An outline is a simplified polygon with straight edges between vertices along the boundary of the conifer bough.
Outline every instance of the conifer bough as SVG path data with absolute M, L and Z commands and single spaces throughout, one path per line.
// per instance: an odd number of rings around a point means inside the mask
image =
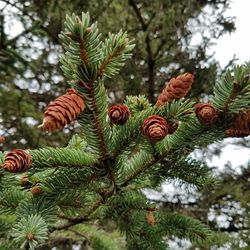
M 15 214 L 8 225 L 7 238 L 14 239 L 15 246 L 34 249 L 39 245 L 45 244 L 50 232 L 66 229 L 82 230 L 74 225 L 87 222 L 90 228 L 91 222 L 113 220 L 120 231 L 126 234 L 127 249 L 166 249 L 168 238 L 178 237 L 188 239 L 195 242 L 203 242 L 212 238 L 213 232 L 199 221 L 183 215 L 152 209 L 156 204 L 150 203 L 143 192 L 143 188 L 156 188 L 168 178 L 181 181 L 198 187 L 214 183 L 214 179 L 209 173 L 209 168 L 187 157 L 195 148 L 204 146 L 227 136 L 225 132 L 232 136 L 249 136 L 250 82 L 250 64 L 235 67 L 233 71 L 229 71 L 215 84 L 214 93 L 209 103 L 196 104 L 185 97 L 190 89 L 194 78 L 192 74 L 185 73 L 171 79 L 163 91 L 159 96 L 155 105 L 150 104 L 145 96 L 128 96 L 123 103 L 108 108 L 108 98 L 104 83 L 107 79 L 117 74 L 127 59 L 131 57 L 131 52 L 134 46 L 127 36 L 126 32 L 121 31 L 116 34 L 109 34 L 107 38 L 102 40 L 96 23 L 90 24 L 90 15 L 83 12 L 81 18 L 74 15 L 66 16 L 65 31 L 61 33 L 60 37 L 66 53 L 61 57 L 62 69 L 69 82 L 71 88 L 68 92 L 51 103 L 44 114 L 43 129 L 50 132 L 61 128 L 77 119 L 82 131 L 73 137 L 65 148 L 45 148 L 33 150 L 14 150 L 8 153 L 2 153 L 0 160 L 5 171 L 1 171 L 0 187 L 2 196 L 0 200 L 0 210 L 3 215 Z M 25 175 L 19 175 L 18 171 L 26 171 Z M 101 231 L 97 232 L 101 243 Z M 229 129 L 237 132 L 228 133 Z

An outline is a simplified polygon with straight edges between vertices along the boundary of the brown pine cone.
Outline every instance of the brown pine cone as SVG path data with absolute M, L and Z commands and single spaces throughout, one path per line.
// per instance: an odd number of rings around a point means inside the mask
M 37 196 L 41 194 L 43 191 L 41 187 L 39 186 L 33 186 L 31 189 L 31 194 L 32 192 L 33 196 Z
M 126 122 L 129 118 L 130 114 L 129 108 L 126 106 L 124 105 L 118 104 L 109 108 L 108 113 L 108 115 L 112 123 L 118 125 L 122 125 L 126 123 Z
M 196 116 L 201 123 L 204 124 L 209 125 L 215 123 L 218 119 L 218 110 L 211 104 L 207 103 L 198 103 L 200 104 L 196 104 L 195 108 L 195 112 Z
M 159 96 L 156 103 L 156 106 L 162 106 L 166 104 L 168 102 L 170 102 L 175 99 L 179 99 L 187 95 L 188 92 L 191 88 L 192 82 L 193 84 L 194 76 L 190 73 L 185 73 L 180 75 L 175 78 L 172 78 Z
M 65 125 L 69 124 L 75 120 L 80 113 L 84 110 L 85 106 L 83 98 L 73 89 L 68 89 L 66 93 L 66 94 L 63 95 L 57 98 L 52 102 L 48 105 L 47 109 L 44 113 L 44 117 L 43 122 L 39 127 L 42 127 L 44 131 L 50 132 L 51 131 L 58 130 L 64 128 Z
M 32 156 L 23 150 L 21 149 L 15 149 L 5 155 L 4 164 L 3 162 L 3 167 L 6 171 L 14 173 L 24 171 L 31 167 L 32 160 Z
M 226 132 L 227 135 L 231 137 L 244 137 L 250 135 L 250 109 L 240 113 L 234 118 L 231 128 L 229 128 Z
M 170 123 L 169 126 L 168 130 L 168 134 L 170 134 L 170 135 L 174 133 L 177 129 L 178 127 L 178 123 Z
M 246 131 L 248 130 L 242 131 L 244 130 L 239 130 L 232 128 L 230 128 L 226 130 L 226 132 L 227 136 L 232 137 L 242 137 L 249 136 L 250 134 L 250 130 Z
M 168 128 L 169 126 L 166 120 L 163 118 L 157 115 L 151 115 L 151 116 L 145 119 L 143 123 L 141 128 L 142 134 L 151 140 L 156 142 L 162 140 L 168 133 Z

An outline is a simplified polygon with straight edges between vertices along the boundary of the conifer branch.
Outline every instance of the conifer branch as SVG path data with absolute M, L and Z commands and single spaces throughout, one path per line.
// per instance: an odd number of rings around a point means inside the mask
M 94 114 L 94 120 L 96 132 L 98 136 L 99 140 L 100 149 L 102 153 L 103 158 L 106 159 L 108 157 L 105 143 L 104 138 L 101 127 L 101 125 L 100 121 L 98 117 L 98 112 L 96 102 L 96 98 L 95 93 L 93 87 L 90 87 L 90 94 L 92 101 L 92 106 Z
M 84 101 L 85 110 L 81 105 L 74 105 L 69 110 L 63 104 L 60 108 L 60 119 L 69 121 L 72 113 L 76 113 L 82 131 L 80 136 L 74 136 L 66 148 L 46 148 L 24 152 L 17 150 L 6 154 L 0 153 L 0 163 L 5 167 L 0 170 L 0 212 L 5 215 L 14 213 L 13 220 L 15 241 L 20 245 L 35 248 L 38 243 L 44 243 L 47 238 L 48 228 L 55 225 L 57 219 L 63 219 L 64 225 L 51 228 L 50 232 L 67 229 L 78 224 L 95 220 L 103 221 L 107 217 L 115 219 L 120 230 L 126 233 L 127 245 L 129 249 L 166 249 L 165 236 L 175 236 L 189 239 L 195 242 L 209 239 L 211 232 L 202 224 L 196 220 L 180 215 L 162 212 L 155 212 L 157 224 L 150 213 L 153 206 L 140 189 L 147 187 L 154 188 L 166 178 L 177 179 L 200 187 L 204 185 L 213 183 L 214 179 L 208 174 L 208 168 L 186 157 L 196 148 L 226 137 L 224 131 L 227 127 L 227 123 L 235 113 L 249 108 L 250 90 L 250 64 L 238 67 L 215 86 L 213 101 L 214 106 L 210 103 L 196 105 L 188 100 L 182 100 L 191 86 L 191 81 L 182 88 L 182 82 L 175 82 L 160 99 L 161 103 L 152 107 L 144 96 L 126 98 L 125 105 L 116 105 L 108 109 L 108 98 L 104 84 L 104 78 L 116 75 L 125 62 L 134 46 L 128 41 L 126 32 L 121 31 L 117 34 L 109 34 L 107 39 L 102 43 L 96 24 L 89 25 L 90 18 L 88 14 L 83 13 L 81 19 L 75 15 L 67 16 L 65 24 L 65 30 L 60 37 L 67 53 L 61 58 L 63 72 L 71 81 L 74 90 Z M 149 33 L 145 39 L 148 56 L 149 76 L 151 83 L 151 98 L 153 100 L 155 56 L 160 53 L 165 41 L 156 48 L 156 55 L 153 52 Z M 134 0 L 128 0 L 140 23 L 142 30 L 146 33 L 151 21 L 146 22 L 139 7 Z M 27 171 L 21 178 L 18 174 L 10 175 L 4 171 L 14 172 Z M 248 129 L 248 114 L 240 123 Z M 50 111 L 56 114 L 59 110 L 55 107 Z M 58 120 L 55 116 L 54 123 L 57 128 Z M 29 169 L 31 161 L 34 168 Z M 42 192 L 33 192 L 38 188 Z M 189 74 L 189 81 L 194 78 Z M 72 98 L 78 104 L 76 97 Z M 65 103 L 69 100 L 65 97 Z
M 32 166 L 41 168 L 48 167 L 59 167 L 66 166 L 82 168 L 83 166 L 87 166 L 90 167 L 97 162 L 97 158 L 96 155 L 89 153 L 82 152 L 82 150 L 71 149 L 67 148 L 42 148 L 44 149 L 36 150 L 32 150 L 28 151 L 31 153 L 33 159 L 31 160 L 33 161 Z
M 79 42 L 80 50 L 80 56 L 84 64 L 88 67 L 89 67 L 89 63 L 87 50 L 85 46 L 85 41 L 82 39 L 81 38 Z
M 104 201 L 102 197 L 98 199 L 97 199 L 93 205 L 90 209 L 86 211 L 85 215 L 83 217 L 73 218 L 68 218 L 69 222 L 64 225 L 53 228 L 52 232 L 53 231 L 58 230 L 63 230 L 76 225 L 87 221 L 91 219 L 89 218 L 103 203 L 104 205 Z M 106 193 L 106 198 L 110 197 L 113 193 L 114 192 L 109 192 L 111 193 Z
M 83 89 L 87 89 L 84 91 L 87 91 L 88 95 L 88 101 L 91 108 L 92 115 L 94 127 L 95 132 L 98 139 L 99 148 L 102 154 L 103 159 L 107 159 L 108 155 L 106 147 L 106 145 L 102 128 L 103 128 L 99 117 L 100 113 L 97 107 L 96 93 L 95 90 L 94 84 L 93 82 L 87 83 L 82 81 L 78 81 L 78 86 L 75 87 L 81 87 L 80 90 Z

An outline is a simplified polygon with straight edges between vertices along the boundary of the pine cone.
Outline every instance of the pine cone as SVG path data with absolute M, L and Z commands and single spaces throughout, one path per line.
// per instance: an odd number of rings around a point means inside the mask
M 48 131 L 46 132 L 57 130 L 64 128 L 65 125 L 69 124 L 75 120 L 80 113 L 84 110 L 85 106 L 84 101 L 80 95 L 73 89 L 68 89 L 66 93 L 66 94 L 63 95 L 57 98 L 52 102 L 48 105 L 47 109 L 44 113 L 44 117 L 43 122 L 39 127 L 42 127 L 44 131 Z
M 239 130 L 232 128 L 228 128 L 230 129 L 226 130 L 226 135 L 230 137 L 242 137 L 249 136 L 250 134 L 250 130 L 247 131 Z
M 157 115 L 152 115 L 144 120 L 144 122 L 142 125 L 141 130 L 143 135 L 147 137 L 151 140 L 156 142 L 162 140 L 168 133 L 168 128 L 169 126 L 166 120 L 163 118 Z
M 201 123 L 204 124 L 209 125 L 215 123 L 218 119 L 218 111 L 212 104 L 206 103 L 208 104 L 202 103 L 200 103 L 195 106 L 195 112 L 196 116 Z
M 227 131 L 226 129 L 226 134 L 231 137 L 244 137 L 250 135 L 250 109 L 249 109 L 244 112 L 239 113 L 234 119 L 231 127 Z
M 15 149 L 5 155 L 5 159 L 3 165 L 3 167 L 6 171 L 14 173 L 24 171 L 31 167 L 32 160 L 32 156 L 23 150 L 21 149 Z
M 170 135 L 174 133 L 177 129 L 178 127 L 178 123 L 170 123 L 169 126 L 168 130 L 168 134 L 170 134 Z
M 128 119 L 129 119 L 130 113 L 129 108 L 127 106 L 119 104 L 118 104 L 109 108 L 108 115 L 110 119 L 113 124 L 121 125 L 125 124 Z
M 180 75 L 175 78 L 172 78 L 159 96 L 156 103 L 156 106 L 163 106 L 165 103 L 170 102 L 175 99 L 179 99 L 187 95 L 188 92 L 191 88 L 192 82 L 193 84 L 194 76 L 190 73 L 185 73 Z

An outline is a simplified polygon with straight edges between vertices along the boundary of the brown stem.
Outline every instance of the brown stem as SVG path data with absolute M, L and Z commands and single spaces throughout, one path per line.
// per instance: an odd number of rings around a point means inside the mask
M 148 73 L 148 97 L 150 102 L 153 103 L 154 103 L 155 85 L 154 73 L 155 67 L 155 60 L 153 58 L 152 50 L 149 36 L 147 35 L 145 40 L 146 44 L 147 55 Z
M 233 91 L 228 99 L 225 104 L 224 108 L 224 112 L 227 112 L 228 110 L 228 108 L 231 102 L 234 101 L 234 100 L 240 93 L 241 88 L 240 90 L 240 84 L 238 83 L 234 83 Z
M 129 3 L 132 7 L 137 17 L 138 18 L 143 30 L 143 31 L 147 31 L 146 30 L 148 26 L 145 22 L 141 14 L 139 9 L 136 4 L 133 0 L 130 0 L 128 1 Z
M 82 60 L 87 67 L 89 67 L 88 55 L 85 45 L 85 41 L 83 39 L 79 39 L 80 52 L 80 56 Z
M 105 143 L 104 138 L 101 127 L 101 124 L 98 116 L 98 112 L 96 104 L 96 97 L 94 91 L 93 85 L 91 85 L 90 92 L 92 103 L 94 119 L 94 122 L 97 135 L 99 139 L 100 150 L 101 150 L 103 158 L 106 159 L 108 158 L 108 156 Z
M 83 217 L 73 218 L 66 218 L 70 221 L 68 223 L 62 226 L 56 227 L 51 229 L 53 230 L 51 231 L 60 230 L 66 229 L 70 227 L 90 220 L 89 218 L 91 214 L 92 214 L 98 209 L 100 205 L 104 204 L 107 198 L 111 197 L 114 193 L 115 190 L 113 189 L 114 190 L 103 192 L 103 193 L 101 198 L 97 199 L 93 206 L 89 209 Z
M 114 51 L 106 56 L 106 58 L 104 58 L 103 62 L 98 70 L 98 76 L 101 77 L 103 75 L 105 68 L 110 62 L 114 57 L 118 56 L 121 51 L 125 49 L 126 45 L 127 44 L 123 44 L 123 45 L 119 47 Z
M 69 221 L 67 224 L 54 228 L 53 227 L 53 231 L 57 230 L 61 230 L 66 229 L 77 224 L 79 224 L 81 223 L 89 220 L 89 216 L 102 204 L 103 204 L 103 199 L 98 199 L 94 204 L 86 213 L 83 217 L 75 218 L 67 218 L 68 222 Z

